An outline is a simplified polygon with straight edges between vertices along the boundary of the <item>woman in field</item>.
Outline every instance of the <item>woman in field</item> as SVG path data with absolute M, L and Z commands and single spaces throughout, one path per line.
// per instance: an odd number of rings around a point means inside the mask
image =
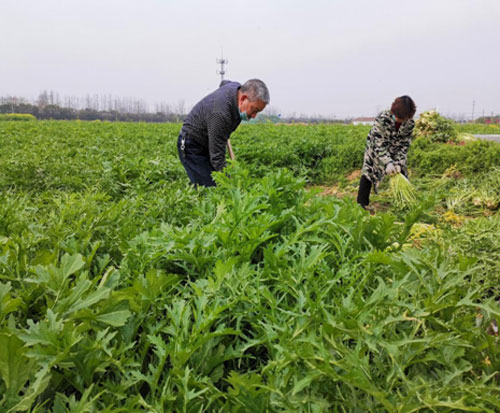
M 368 135 L 367 139 L 361 178 L 358 192 L 357 201 L 365 210 L 369 204 L 370 191 L 372 186 L 376 194 L 379 183 L 386 174 L 390 175 L 401 173 L 407 176 L 407 153 L 410 144 L 415 123 L 412 119 L 416 111 L 415 102 L 408 96 L 402 96 L 395 99 L 390 108 L 381 112 L 376 118 L 375 122 Z

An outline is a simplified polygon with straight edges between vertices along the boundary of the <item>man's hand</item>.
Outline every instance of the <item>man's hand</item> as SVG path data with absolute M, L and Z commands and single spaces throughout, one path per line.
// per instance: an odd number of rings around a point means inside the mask
M 385 172 L 389 175 L 394 175 L 398 173 L 398 172 L 396 168 L 392 162 L 388 164 L 387 164 Z

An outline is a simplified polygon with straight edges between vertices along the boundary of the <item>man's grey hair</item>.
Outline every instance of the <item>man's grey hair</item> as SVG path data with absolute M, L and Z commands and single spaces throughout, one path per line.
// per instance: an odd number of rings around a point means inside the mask
M 258 79 L 250 79 L 243 84 L 241 88 L 241 92 L 248 94 L 250 101 L 260 100 L 269 105 L 270 98 L 268 89 L 264 82 Z

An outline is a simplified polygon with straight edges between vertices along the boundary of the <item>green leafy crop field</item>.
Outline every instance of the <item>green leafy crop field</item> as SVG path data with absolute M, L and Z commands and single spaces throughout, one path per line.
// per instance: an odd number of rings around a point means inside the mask
M 130 124 L 124 123 L 35 121 L 31 122 L 0 122 L 0 411 L 5 412 L 439 412 L 500 411 L 500 350 L 494 320 L 500 319 L 500 240 L 500 144 L 480 141 L 457 145 L 415 140 L 409 154 L 410 178 L 417 191 L 417 202 L 407 207 L 396 207 L 385 182 L 373 200 L 375 216 L 358 207 L 354 200 L 368 127 L 335 125 L 242 125 L 231 139 L 238 160 L 216 176 L 217 188 L 192 188 L 175 152 L 179 124 Z

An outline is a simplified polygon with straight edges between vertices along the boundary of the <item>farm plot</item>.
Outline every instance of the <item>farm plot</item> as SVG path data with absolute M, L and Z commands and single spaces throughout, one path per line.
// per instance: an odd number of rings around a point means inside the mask
M 315 185 L 339 185 L 347 194 L 354 192 L 357 184 L 346 177 L 361 166 L 367 127 L 260 125 L 241 127 L 231 140 L 239 161 L 217 176 L 217 189 L 191 189 L 176 153 L 175 141 L 181 125 L 157 125 L 68 122 L 8 122 L 0 125 L 0 410 L 8 412 L 131 412 L 381 411 L 398 412 L 431 411 L 498 411 L 500 407 L 500 353 L 494 320 L 500 318 L 498 295 L 500 256 L 498 194 L 500 146 L 492 142 L 472 142 L 462 147 L 421 141 L 413 143 L 408 161 L 419 198 L 410 207 L 396 208 L 385 189 L 373 200 L 381 207 L 374 216 L 359 208 L 351 197 L 319 197 Z

